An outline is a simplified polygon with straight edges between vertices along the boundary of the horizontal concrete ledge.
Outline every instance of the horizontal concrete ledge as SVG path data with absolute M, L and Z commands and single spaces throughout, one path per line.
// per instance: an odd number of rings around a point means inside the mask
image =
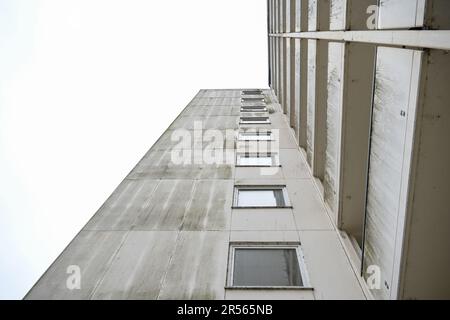
M 278 33 L 268 34 L 272 37 L 298 38 L 309 39 L 318 39 L 334 41 L 357 42 L 389 45 L 394 46 L 402 46 L 418 48 L 426 48 L 446 50 L 450 50 L 450 30 L 395 30 L 383 31 L 375 30 L 373 31 L 325 31 L 311 32 L 289 33 Z

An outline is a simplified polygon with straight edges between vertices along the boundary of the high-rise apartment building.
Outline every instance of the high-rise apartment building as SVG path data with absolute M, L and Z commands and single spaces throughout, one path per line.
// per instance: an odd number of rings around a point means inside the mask
M 353 265 L 358 269 L 372 297 L 382 299 L 450 298 L 450 277 L 446 274 L 450 267 L 450 211 L 446 201 L 450 195 L 450 144 L 448 140 L 450 133 L 449 83 L 450 77 L 450 1 L 439 0 L 269 0 L 269 27 L 270 83 L 305 155 L 334 226 L 338 229 Z M 381 277 L 374 281 L 375 273 Z
M 450 195 L 450 107 L 450 30 L 450 2 L 445 0 L 268 0 L 269 89 L 201 90 L 124 180 L 25 297 L 29 299 L 407 299 L 450 298 L 450 210 L 446 202 Z

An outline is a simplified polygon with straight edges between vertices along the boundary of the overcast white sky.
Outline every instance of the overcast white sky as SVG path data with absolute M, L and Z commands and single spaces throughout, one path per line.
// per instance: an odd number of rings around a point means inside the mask
M 20 299 L 35 282 L 196 93 L 201 88 L 267 87 L 266 0 L 260 0 L 47 0 L 0 0 L 0 299 Z

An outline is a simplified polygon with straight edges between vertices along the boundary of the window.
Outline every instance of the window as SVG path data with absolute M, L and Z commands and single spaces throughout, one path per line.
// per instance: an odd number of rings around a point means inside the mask
M 252 106 L 241 106 L 241 112 L 267 112 L 267 109 L 265 105 L 256 105 Z
M 255 96 L 251 97 L 245 97 L 241 98 L 241 102 L 246 103 L 244 102 L 255 103 L 253 102 L 263 103 L 265 102 L 265 98 L 262 96 Z
M 266 287 L 273 288 L 294 287 L 305 288 L 308 284 L 308 280 L 300 247 L 298 244 L 277 245 L 265 244 L 253 244 L 249 245 L 241 244 L 231 245 L 230 249 L 228 284 L 232 287 Z
M 255 154 L 249 153 L 243 153 L 239 154 L 238 152 L 236 162 L 237 166 L 278 166 L 279 164 L 279 159 L 278 154 L 272 153 L 259 153 Z
M 291 208 L 288 197 L 286 187 L 284 186 L 236 186 L 234 194 L 234 208 Z
M 272 139 L 272 132 L 270 131 L 260 130 L 262 131 L 243 131 L 239 133 L 238 140 L 241 141 L 271 141 Z
M 248 90 L 243 90 L 242 93 L 244 95 L 259 95 L 263 93 L 262 90 L 258 89 L 252 89 Z
M 269 117 L 241 117 L 240 120 L 240 124 L 270 124 L 270 120 Z

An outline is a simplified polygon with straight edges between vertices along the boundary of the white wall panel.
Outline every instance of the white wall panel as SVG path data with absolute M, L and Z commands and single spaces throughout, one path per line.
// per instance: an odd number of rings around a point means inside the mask
M 408 115 L 411 92 L 417 92 L 417 82 L 413 88 L 411 82 L 413 66 L 414 50 L 379 47 L 377 53 L 375 86 L 369 167 L 369 180 L 367 194 L 364 265 L 365 266 L 375 265 L 380 267 L 381 275 L 381 289 L 372 291 L 375 297 L 381 299 L 389 299 L 391 295 L 391 287 L 396 286 L 393 282 L 394 272 L 393 266 L 395 261 L 396 247 L 402 240 L 397 227 L 404 224 L 399 220 L 405 217 L 402 211 L 404 199 L 401 199 L 402 191 L 408 181 L 403 171 L 405 160 L 409 158 L 406 152 L 408 143 L 406 137 L 408 117 L 414 117 L 413 113 Z M 419 69 L 414 69 L 416 73 Z
M 425 7 L 425 0 L 380 0 L 379 9 L 378 29 L 393 29 L 417 27 L 423 27 Z
M 346 10 L 347 0 L 330 0 L 330 30 L 345 30 L 346 22 Z
M 325 201 L 333 213 L 336 223 L 337 219 L 338 203 L 339 165 L 339 154 L 341 139 L 342 115 L 342 94 L 344 43 L 330 42 L 328 52 L 328 81 L 327 85 L 328 95 L 327 105 L 326 136 L 325 170 L 324 177 L 324 193 Z
M 307 160 L 310 165 L 312 165 L 314 148 L 314 136 L 315 110 L 315 104 L 316 64 L 316 50 L 317 40 L 308 40 L 308 75 L 307 98 Z
M 316 31 L 317 29 L 317 0 L 309 0 L 308 7 L 308 31 Z

